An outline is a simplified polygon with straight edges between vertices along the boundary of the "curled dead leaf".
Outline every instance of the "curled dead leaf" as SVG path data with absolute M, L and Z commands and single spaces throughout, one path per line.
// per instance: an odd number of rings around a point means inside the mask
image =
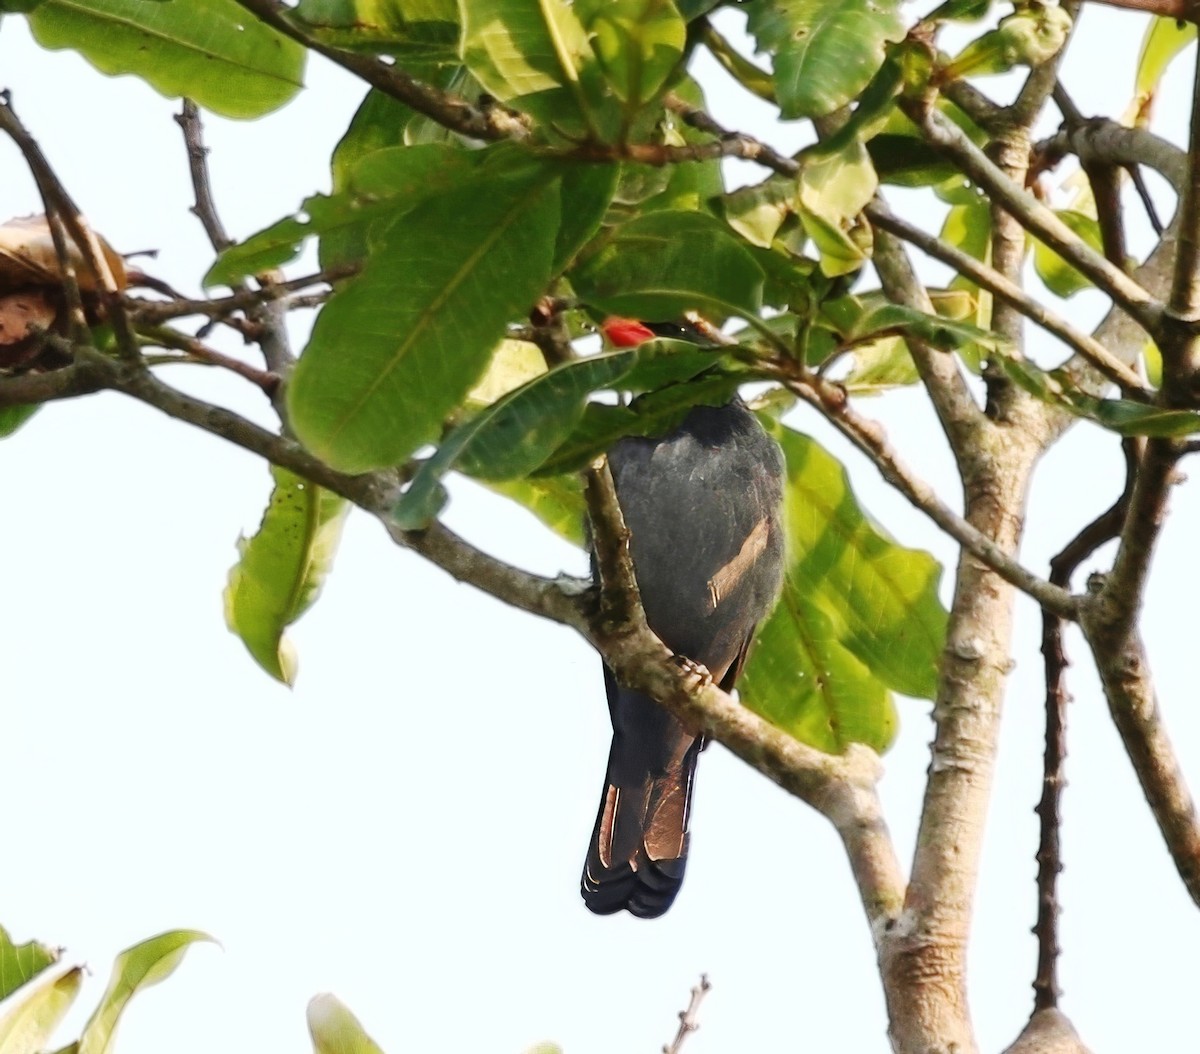
M 13 218 L 0 225 L 0 295 L 31 287 L 60 286 L 63 279 L 48 222 L 44 215 Z M 81 293 L 95 293 L 104 284 L 87 263 L 84 255 L 73 241 L 68 242 L 68 252 Z M 100 236 L 93 234 L 95 244 L 110 272 L 116 291 L 123 291 L 128 283 L 124 261 Z
M 36 290 L 27 290 L 22 292 L 0 296 L 0 368 L 10 368 L 27 364 L 37 357 L 41 349 L 40 333 L 52 329 L 59 309 L 43 292 Z

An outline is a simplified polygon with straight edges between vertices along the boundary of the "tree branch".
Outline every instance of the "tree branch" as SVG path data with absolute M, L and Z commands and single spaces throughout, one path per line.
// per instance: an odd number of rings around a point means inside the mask
M 865 210 L 872 223 L 914 245 L 989 291 L 1066 344 L 1090 363 L 1107 378 L 1119 386 L 1124 393 L 1148 397 L 1153 394 L 1135 371 L 1111 354 L 1101 343 L 1052 312 L 1003 275 L 966 253 L 896 216 L 884 207 L 873 203 Z
M 861 417 L 849 405 L 845 392 L 841 388 L 807 372 L 797 376 L 794 362 L 778 360 L 774 362 L 777 377 L 790 390 L 818 410 L 873 463 L 884 478 L 913 504 L 968 551 L 1010 583 L 1064 618 L 1075 619 L 1076 600 L 1065 590 L 1053 585 L 1029 571 L 984 533 L 942 503 L 928 483 L 916 476 L 899 458 L 891 446 L 883 429 L 877 422 Z
M 1164 306 L 1135 281 L 1090 247 L 1049 209 L 1015 183 L 977 147 L 960 129 L 930 105 L 901 104 L 910 119 L 916 122 L 929 142 L 952 158 L 961 169 L 1024 227 L 1084 274 L 1131 315 L 1152 335 L 1159 331 Z
M 371 56 L 327 45 L 304 30 L 296 21 L 293 9 L 278 0 L 238 0 L 239 4 L 266 24 L 359 77 L 374 88 L 402 102 L 448 129 L 469 137 L 482 140 L 523 139 L 529 134 L 521 118 L 498 106 L 479 108 L 453 93 L 437 89 L 411 76 L 398 66 Z
M 1123 610 L 1113 611 L 1104 591 L 1080 607 L 1080 622 L 1099 671 L 1110 712 L 1178 872 L 1192 900 L 1200 907 L 1200 825 L 1189 789 L 1159 711 L 1149 664 L 1141 638 Z
M 919 341 L 909 340 L 908 344 L 915 364 L 954 452 L 983 424 L 984 418 L 963 377 L 957 360 Z M 893 303 L 905 304 L 928 314 L 935 313 L 926 289 L 920 281 L 902 244 L 880 224 L 876 223 L 873 263 L 885 293 Z M 866 211 L 868 217 L 892 214 L 878 192 Z
M 702 974 L 698 985 L 691 989 L 688 1008 L 678 1014 L 680 1023 L 676 1034 L 672 1042 L 663 1046 L 663 1054 L 679 1054 L 687 1035 L 698 1030 L 700 1026 L 698 1022 L 698 1011 L 703 998 L 712 987 L 706 975 Z

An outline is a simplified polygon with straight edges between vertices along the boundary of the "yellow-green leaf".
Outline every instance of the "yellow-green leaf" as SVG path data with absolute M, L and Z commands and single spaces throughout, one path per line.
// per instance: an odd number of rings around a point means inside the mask
M 259 665 L 276 679 L 293 685 L 297 666 L 294 648 L 284 633 L 315 601 L 332 565 L 349 505 L 344 499 L 284 469 L 273 466 L 274 489 L 259 529 L 252 538 L 239 540 L 240 561 L 231 569 L 224 595 L 227 626 L 240 637 Z

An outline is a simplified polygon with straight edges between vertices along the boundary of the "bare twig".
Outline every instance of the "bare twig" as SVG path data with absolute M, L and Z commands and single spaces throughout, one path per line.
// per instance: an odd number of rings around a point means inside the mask
M 1137 282 L 1090 247 L 1048 208 L 1015 183 L 974 144 L 965 133 L 931 106 L 903 103 L 904 110 L 921 128 L 929 142 L 952 158 L 962 171 L 989 193 L 990 199 L 1015 217 L 1023 227 L 1044 242 L 1085 275 L 1137 320 L 1151 335 L 1158 332 L 1164 306 Z
M 223 321 L 235 312 L 244 311 L 275 300 L 284 300 L 288 307 L 315 306 L 314 302 L 291 295 L 296 292 L 317 285 L 333 283 L 356 274 L 360 268 L 354 264 L 345 264 L 298 278 L 268 284 L 259 289 L 246 289 L 229 296 L 209 299 L 178 298 L 165 301 L 149 300 L 138 297 L 127 297 L 126 301 L 138 322 L 153 325 L 176 318 L 195 315 Z M 329 294 L 320 293 L 322 301 Z
M 1037 918 L 1034 928 L 1038 943 L 1037 969 L 1033 985 L 1035 996 L 1034 1013 L 1056 1007 L 1061 992 L 1058 981 L 1058 923 L 1060 912 L 1057 894 L 1057 879 L 1062 870 L 1060 835 L 1061 825 L 1061 797 L 1065 787 L 1066 727 L 1067 708 L 1070 698 L 1065 681 L 1069 661 L 1063 644 L 1062 619 L 1043 609 L 1042 649 L 1046 684 L 1046 716 L 1042 795 L 1035 810 L 1039 818 L 1039 846 L 1036 856 L 1038 901 Z M 1067 589 L 1076 570 L 1098 547 L 1117 536 L 1125 516 L 1137 470 L 1141 442 L 1129 438 L 1122 443 L 1126 456 L 1126 483 L 1122 494 L 1110 508 L 1090 523 L 1050 561 L 1050 582 Z
M 727 152 L 717 156 L 731 156 L 753 161 L 785 176 L 795 176 L 801 171 L 798 162 L 779 153 L 772 148 L 751 136 L 740 132 L 732 132 L 725 129 L 704 111 L 689 104 L 673 94 L 664 96 L 663 104 L 690 126 L 718 138 L 726 147 Z
M 971 553 L 1010 583 L 1064 618 L 1075 619 L 1076 600 L 1070 593 L 1030 572 L 989 538 L 943 503 L 929 485 L 917 476 L 901 461 L 878 423 L 862 417 L 851 408 L 843 389 L 807 372 L 797 373 L 795 362 L 779 360 L 775 363 L 777 378 L 802 399 L 815 407 L 872 462 L 884 478 L 914 505 Z
M 1110 712 L 1173 861 L 1193 902 L 1200 906 L 1200 825 L 1192 797 L 1159 710 L 1148 659 L 1141 638 L 1122 610 L 1113 610 L 1102 592 L 1080 607 L 1080 621 L 1102 680 Z
M 1124 363 L 1112 356 L 1102 344 L 1053 313 L 1006 277 L 968 254 L 944 242 L 873 203 L 866 211 L 871 222 L 916 246 L 991 292 L 1075 350 L 1126 393 L 1142 394 L 1148 397 L 1151 393 L 1137 373 Z
M 214 250 L 219 253 L 232 244 L 220 219 L 212 192 L 207 158 L 208 150 L 203 141 L 203 128 L 198 108 L 192 100 L 186 99 L 176 120 L 182 130 L 188 155 L 190 176 L 196 200 L 192 210 L 202 224 Z M 286 421 L 286 411 L 278 379 L 289 371 L 295 361 L 286 327 L 285 312 L 280 310 L 275 298 L 261 298 L 246 309 L 269 372 L 263 378 L 274 378 L 264 390 L 269 396 L 281 420 Z M 243 281 L 233 286 L 235 296 L 248 292 L 248 284 Z
M 154 327 L 140 330 L 141 335 L 150 343 L 184 352 L 188 356 L 186 360 L 227 369 L 250 381 L 263 390 L 268 397 L 273 397 L 281 381 L 279 375 L 256 367 L 211 348 L 198 339 L 180 333 L 168 327 Z
M 676 1034 L 672 1042 L 663 1046 L 663 1054 L 679 1054 L 687 1035 L 698 1030 L 700 1026 L 698 1020 L 698 1011 L 703 998 L 712 987 L 706 974 L 702 974 L 698 985 L 691 988 L 688 1008 L 678 1013 L 680 1023 Z
M 191 181 L 197 199 L 191 210 L 201 222 L 214 250 L 219 253 L 234 242 L 227 234 L 218 213 L 212 193 L 207 161 L 208 150 L 203 141 L 203 128 L 199 109 L 193 100 L 184 98 L 182 105 L 182 112 L 174 117 L 182 130 L 187 151 Z

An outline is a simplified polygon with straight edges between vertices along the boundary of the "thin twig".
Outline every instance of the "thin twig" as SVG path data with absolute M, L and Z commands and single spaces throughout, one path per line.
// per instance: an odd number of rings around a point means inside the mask
M 383 93 L 401 101 L 446 128 L 471 138 L 485 140 L 522 139 L 528 136 L 528 130 L 521 117 L 500 106 L 481 108 L 450 92 L 437 89 L 411 76 L 398 66 L 364 53 L 349 51 L 329 45 L 304 31 L 293 15 L 293 10 L 279 0 L 236 0 L 242 7 L 279 32 L 331 60 Z
M 1039 303 L 1013 282 L 975 258 L 875 204 L 865 210 L 872 223 L 909 242 L 994 294 L 1072 348 L 1127 394 L 1153 395 L 1137 373 L 1110 353 L 1103 345 Z
M 1069 592 L 1032 573 L 940 500 L 929 484 L 915 474 L 899 459 L 878 422 L 862 417 L 850 405 L 843 389 L 806 371 L 798 371 L 794 361 L 774 361 L 775 375 L 786 387 L 818 410 L 873 463 L 885 480 L 968 551 L 1010 583 L 1062 617 L 1074 620 L 1077 602 Z
M 203 316 L 222 321 L 235 312 L 249 310 L 256 306 L 276 300 L 286 300 L 289 308 L 313 306 L 320 302 L 290 295 L 296 291 L 322 284 L 331 284 L 357 274 L 361 267 L 356 264 L 344 264 L 298 278 L 270 283 L 259 289 L 246 289 L 229 296 L 209 299 L 196 299 L 180 298 L 164 301 L 150 300 L 138 297 L 127 297 L 126 302 L 138 321 L 147 324 L 155 324 L 186 316 Z M 323 300 L 329 293 L 316 294 Z
M 1046 685 L 1046 715 L 1042 794 L 1035 811 L 1039 818 L 1039 844 L 1037 854 L 1037 916 L 1034 931 L 1038 944 L 1037 968 L 1034 983 L 1034 1012 L 1055 1007 L 1061 994 L 1058 978 L 1059 941 L 1058 928 L 1060 909 L 1057 893 L 1057 879 L 1062 870 L 1061 841 L 1061 797 L 1066 784 L 1065 773 L 1067 707 L 1071 699 L 1066 686 L 1066 670 L 1070 662 L 1064 648 L 1062 619 L 1043 608 L 1042 650 Z M 1050 582 L 1067 589 L 1076 570 L 1096 549 L 1117 536 L 1127 510 L 1139 460 L 1140 441 L 1128 439 L 1122 444 L 1126 455 L 1126 482 L 1122 494 L 1114 504 L 1079 532 L 1050 562 Z
M 207 161 L 208 150 L 203 141 L 203 128 L 199 109 L 193 100 L 185 98 L 182 104 L 182 112 L 174 117 L 183 132 L 188 158 L 190 175 L 197 202 L 190 209 L 201 222 L 214 250 L 219 253 L 233 243 L 226 232 L 218 213 L 212 193 Z
M 37 142 L 14 112 L 9 92 L 0 92 L 0 128 L 10 136 L 19 148 L 41 192 L 52 231 L 56 216 L 62 221 L 94 278 L 96 290 L 113 330 L 122 356 L 134 360 L 138 356 L 137 343 L 120 295 L 120 289 L 97 237 L 86 224 L 81 211 L 57 176 Z M 56 249 L 63 264 L 63 255 L 56 235 Z M 64 269 L 64 283 L 68 272 Z
M 795 177 L 802 167 L 793 159 L 785 156 L 752 136 L 739 132 L 732 132 L 724 128 L 704 111 L 686 102 L 673 94 L 669 93 L 663 99 L 664 106 L 676 114 L 688 125 L 698 130 L 714 136 L 728 145 L 728 152 L 720 156 L 733 156 L 758 163 L 783 175 Z
M 174 349 L 186 353 L 190 361 L 224 368 L 239 375 L 255 384 L 270 398 L 274 395 L 280 383 L 279 375 L 256 367 L 211 348 L 198 339 L 180 333 L 168 327 L 143 328 L 139 333 L 151 344 Z
M 712 986 L 706 974 L 702 974 L 698 985 L 693 987 L 690 991 L 689 1006 L 678 1014 L 680 1023 L 676 1034 L 672 1042 L 663 1046 L 663 1054 L 678 1054 L 682 1047 L 687 1036 L 699 1029 L 698 1012 L 701 1002 Z
M 1132 316 L 1151 334 L 1157 334 L 1163 315 L 1163 305 L 1136 281 L 1089 246 L 1049 209 L 1013 181 L 976 146 L 965 133 L 932 106 L 902 102 L 906 114 L 919 125 L 928 141 L 953 159 L 961 170 L 989 194 L 990 198 L 1014 216 L 1023 227 L 1073 265 Z
M 196 200 L 192 210 L 202 224 L 215 252 L 219 253 L 232 244 L 220 219 L 212 192 L 208 161 L 208 151 L 203 138 L 203 128 L 198 108 L 192 100 L 186 99 L 176 120 L 182 130 L 188 155 L 191 180 Z M 286 421 L 286 409 L 278 379 L 287 373 L 295 362 L 287 332 L 285 314 L 273 300 L 254 302 L 247 310 L 251 323 L 258 328 L 255 337 L 260 347 L 269 373 L 263 376 L 275 378 L 263 391 L 267 392 L 281 420 Z M 241 281 L 232 286 L 235 295 L 249 291 L 248 283 Z

